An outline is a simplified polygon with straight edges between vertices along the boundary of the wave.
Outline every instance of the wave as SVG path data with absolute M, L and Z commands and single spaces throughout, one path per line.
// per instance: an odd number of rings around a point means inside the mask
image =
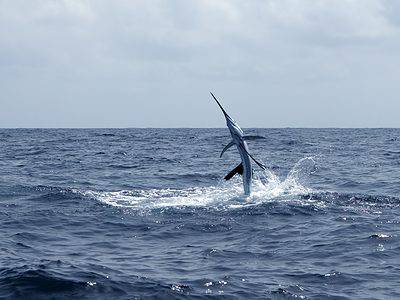
M 107 275 L 102 274 L 87 270 L 85 271 L 78 267 L 71 265 L 67 269 L 63 262 L 59 261 L 53 261 L 40 265 L 25 265 L 18 267 L 0 269 L 0 298 L 47 299 L 53 298 L 62 299 L 75 299 L 92 298 L 96 299 L 105 298 L 120 299 L 125 299 L 132 294 L 145 296 L 150 295 L 165 294 L 171 297 L 176 293 L 171 284 L 156 281 L 150 278 L 139 276 L 131 276 L 122 280 L 118 279 L 112 279 Z
M 111 299 L 146 298 L 175 299 L 194 293 L 194 298 L 202 298 L 202 289 L 198 287 L 197 281 L 190 285 L 157 279 L 138 275 L 126 274 L 102 267 L 113 274 L 108 275 L 90 270 L 84 270 L 80 267 L 59 261 L 50 261 L 40 264 L 22 265 L 17 267 L 7 268 L 0 268 L 0 298 L 15 299 Z M 222 288 L 227 283 L 223 281 L 210 282 L 213 286 Z
M 90 191 L 76 191 L 87 197 L 93 198 L 105 204 L 117 207 L 137 209 L 150 209 L 185 206 L 194 207 L 237 208 L 261 204 L 278 198 L 282 201 L 289 199 L 293 199 L 293 196 L 310 194 L 313 190 L 305 186 L 302 182 L 315 168 L 315 162 L 312 157 L 308 157 L 302 159 L 296 164 L 283 181 L 271 171 L 267 170 L 256 174 L 253 183 L 253 190 L 251 196 L 244 196 L 241 178 L 237 177 L 228 182 L 224 182 L 220 181 L 218 185 L 205 187 L 195 187 L 184 189 L 156 189 L 126 190 L 110 192 Z
M 44 203 L 57 201 L 67 205 L 82 203 L 89 198 L 106 205 L 121 208 L 125 208 L 142 211 L 155 209 L 193 207 L 221 210 L 232 209 L 249 208 L 260 205 L 279 204 L 289 206 L 300 213 L 310 213 L 304 212 L 304 208 L 315 210 L 323 210 L 329 207 L 344 207 L 344 209 L 361 209 L 367 211 L 374 211 L 386 207 L 400 207 L 400 198 L 383 195 L 373 195 L 320 190 L 314 189 L 308 186 L 308 177 L 316 171 L 315 157 L 305 157 L 295 164 L 283 180 L 271 170 L 262 171 L 255 173 L 252 192 L 251 196 L 244 196 L 241 177 L 237 176 L 228 182 L 221 180 L 212 186 L 198 186 L 180 189 L 176 188 L 162 188 L 109 191 L 90 190 L 40 185 L 36 186 L 24 186 L 20 185 L 11 187 L 9 191 L 2 191 L 3 196 L 12 196 L 17 192 L 26 194 L 26 200 Z M 193 184 L 195 174 L 184 174 L 180 180 L 184 180 L 187 175 Z M 196 174 L 201 178 L 202 174 Z
M 307 186 L 309 176 L 316 171 L 316 163 L 314 157 L 307 157 L 298 161 L 282 181 L 272 170 L 266 170 L 255 174 L 251 196 L 244 196 L 242 182 L 240 177 L 236 177 L 227 182 L 220 180 L 216 186 L 194 187 L 183 189 L 146 189 L 111 191 L 75 191 L 84 196 L 114 207 L 138 210 L 146 210 L 170 208 L 194 207 L 221 210 L 250 208 L 256 206 L 272 204 L 280 204 L 291 208 L 291 213 L 308 214 L 312 211 L 324 210 L 334 207 L 340 207 L 346 210 L 360 210 L 375 213 L 385 207 L 400 207 L 400 198 L 382 195 L 372 195 L 330 191 L 315 190 Z M 282 209 L 274 208 L 282 213 Z
M 71 292 L 78 291 L 85 287 L 88 283 L 77 280 L 73 280 L 65 278 L 61 275 L 57 275 L 52 272 L 44 270 L 40 268 L 36 268 L 25 265 L 25 266 L 8 269 L 4 269 L 0 270 L 0 295 L 3 297 L 21 297 L 22 295 L 36 297 L 45 295 L 49 296 L 53 293 L 58 293 L 65 296 Z

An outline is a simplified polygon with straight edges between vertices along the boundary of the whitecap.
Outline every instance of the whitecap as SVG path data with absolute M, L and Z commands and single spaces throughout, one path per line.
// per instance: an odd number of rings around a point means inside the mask
M 239 208 L 246 206 L 256 205 L 277 200 L 282 201 L 293 201 L 293 196 L 307 194 L 312 192 L 312 189 L 304 186 L 300 181 L 310 174 L 315 167 L 315 162 L 311 157 L 307 157 L 300 160 L 292 169 L 283 181 L 275 174 L 269 170 L 256 173 L 253 182 L 252 192 L 250 196 L 244 196 L 241 178 L 237 176 L 229 182 L 221 181 L 215 186 L 199 187 L 195 187 L 183 189 L 150 189 L 126 190 L 109 192 L 93 191 L 79 191 L 82 195 L 94 198 L 102 203 L 112 206 L 124 208 L 143 209 L 150 209 L 185 206 L 192 207 Z

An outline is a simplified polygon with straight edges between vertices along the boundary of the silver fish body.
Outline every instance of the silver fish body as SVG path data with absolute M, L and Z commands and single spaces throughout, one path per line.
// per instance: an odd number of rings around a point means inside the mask
M 243 186 L 245 195 L 250 195 L 251 191 L 252 177 L 253 173 L 252 168 L 249 152 L 248 146 L 244 138 L 245 138 L 243 131 L 239 126 L 225 111 L 215 96 L 211 92 L 211 94 L 221 109 L 224 114 L 226 120 L 227 126 L 230 132 L 232 139 L 231 143 L 225 148 L 221 154 L 231 146 L 236 144 L 236 146 L 241 158 L 242 172 Z

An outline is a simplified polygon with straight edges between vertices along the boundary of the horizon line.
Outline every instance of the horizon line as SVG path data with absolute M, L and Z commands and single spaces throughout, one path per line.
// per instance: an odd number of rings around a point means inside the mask
M 148 127 L 0 127 L 0 130 L 6 129 L 10 130 L 17 129 L 70 129 L 74 130 L 83 129 L 226 129 L 226 127 L 153 127 Z M 286 127 L 241 127 L 247 129 L 400 129 L 400 125 L 399 127 L 293 127 L 290 126 Z

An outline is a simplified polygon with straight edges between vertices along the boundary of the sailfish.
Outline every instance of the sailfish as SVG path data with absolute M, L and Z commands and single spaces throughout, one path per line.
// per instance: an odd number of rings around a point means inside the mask
M 259 162 L 249 153 L 249 149 L 246 141 L 251 140 L 262 139 L 266 139 L 261 136 L 254 136 L 244 135 L 243 131 L 235 121 L 235 120 L 228 115 L 220 103 L 214 95 L 210 92 L 212 96 L 222 111 L 225 117 L 228 129 L 229 129 L 232 139 L 223 149 L 220 155 L 220 157 L 231 147 L 235 145 L 236 146 L 241 158 L 241 163 L 238 165 L 224 177 L 225 180 L 229 180 L 236 174 L 242 175 L 244 192 L 247 197 L 251 194 L 251 186 L 253 175 L 253 171 L 251 161 L 252 160 L 260 167 L 265 170 L 266 168 L 263 164 Z

